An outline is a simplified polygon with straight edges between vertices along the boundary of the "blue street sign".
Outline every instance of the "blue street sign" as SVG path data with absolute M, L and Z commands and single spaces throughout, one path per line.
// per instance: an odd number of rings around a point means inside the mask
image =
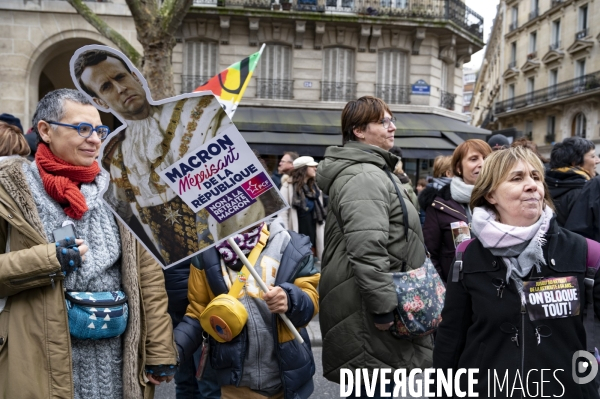
M 411 94 L 420 95 L 430 95 L 430 85 L 428 85 L 426 81 L 425 81 L 421 79 L 416 82 L 412 86 Z

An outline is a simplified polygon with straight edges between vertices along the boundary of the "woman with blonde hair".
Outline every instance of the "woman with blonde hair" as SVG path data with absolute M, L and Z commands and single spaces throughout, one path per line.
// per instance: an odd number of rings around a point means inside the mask
M 19 156 L 26 157 L 30 152 L 30 148 L 22 132 L 15 126 L 2 121 L 0 121 L 0 161 L 10 156 Z
M 583 358 L 578 353 L 586 351 L 586 334 L 581 310 L 586 308 L 588 286 L 584 285 L 587 269 L 587 256 L 600 253 L 600 245 L 558 226 L 544 178 L 544 167 L 538 157 L 529 149 L 519 146 L 492 153 L 487 159 L 472 192 L 470 205 L 473 210 L 472 230 L 477 238 L 459 246 L 451 278 L 448 282 L 442 318 L 436 337 L 433 367 L 438 370 L 479 369 L 479 380 L 471 390 L 483 397 L 489 397 L 489 387 L 495 375 L 510 381 L 507 388 L 494 393 L 495 397 L 512 397 L 516 385 L 523 392 L 536 392 L 540 387 L 547 396 L 561 397 L 568 391 L 569 398 L 600 398 L 593 379 L 583 383 L 584 377 L 577 378 L 576 363 L 581 367 Z M 599 314 L 600 294 L 598 287 L 600 277 L 596 270 L 591 269 L 594 282 L 593 292 L 595 313 Z M 461 380 L 460 387 L 466 388 L 466 378 Z M 550 370 L 543 378 L 543 369 Z M 590 353 L 590 360 L 596 361 Z

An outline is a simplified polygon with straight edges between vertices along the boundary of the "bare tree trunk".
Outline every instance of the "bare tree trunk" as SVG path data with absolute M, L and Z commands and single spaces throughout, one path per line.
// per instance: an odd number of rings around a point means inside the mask
M 146 78 L 154 100 L 158 100 L 174 96 L 175 94 L 172 66 L 172 55 L 175 42 L 174 37 L 172 43 L 155 43 L 147 45 L 143 43 L 144 51 L 144 57 L 142 73 Z

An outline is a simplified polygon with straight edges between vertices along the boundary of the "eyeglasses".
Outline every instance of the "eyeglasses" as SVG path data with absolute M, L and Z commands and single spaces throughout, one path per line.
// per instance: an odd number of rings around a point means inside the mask
M 387 118 L 387 117 L 378 122 L 382 124 L 384 129 L 388 129 L 389 128 L 391 123 L 393 123 L 395 127 L 396 117 Z
M 104 125 L 100 125 L 94 128 L 91 124 L 87 123 L 81 123 L 77 125 L 66 124 L 53 121 L 45 121 L 46 123 L 51 124 L 67 127 L 77 130 L 78 134 L 84 138 L 89 138 L 93 133 L 95 131 L 100 139 L 103 140 L 107 137 L 110 132 L 110 128 Z

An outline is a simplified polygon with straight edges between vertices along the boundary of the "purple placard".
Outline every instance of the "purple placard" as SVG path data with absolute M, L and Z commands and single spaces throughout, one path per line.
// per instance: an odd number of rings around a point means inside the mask
M 241 188 L 238 188 L 222 197 L 206 207 L 207 211 L 220 223 L 232 216 L 242 211 L 257 201 L 252 198 Z
M 242 187 L 249 196 L 254 199 L 261 195 L 272 187 L 272 185 L 270 181 L 267 177 L 263 171 L 261 173 L 253 177 L 249 180 L 241 184 Z

